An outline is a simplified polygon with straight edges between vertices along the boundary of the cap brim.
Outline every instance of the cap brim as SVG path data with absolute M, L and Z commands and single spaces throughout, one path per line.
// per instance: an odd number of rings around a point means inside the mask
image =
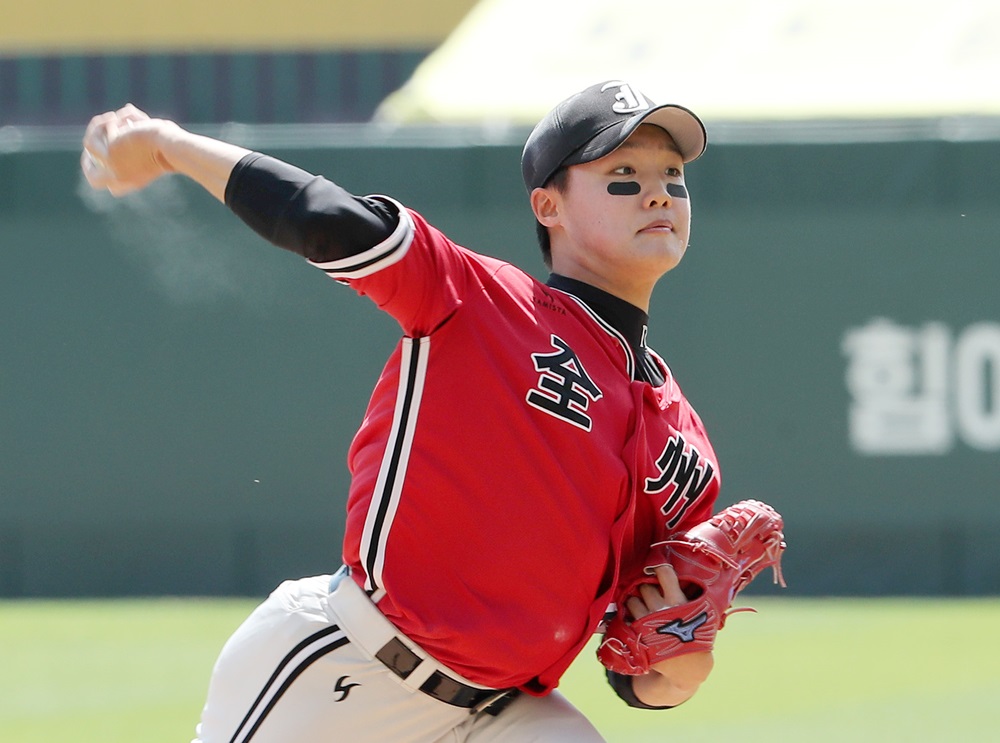
M 667 104 L 653 108 L 648 114 L 640 117 L 640 121 L 635 124 L 644 123 L 654 124 L 661 127 L 671 135 L 685 163 L 695 160 L 702 155 L 706 148 L 707 138 L 705 128 L 701 120 L 689 109 L 673 104 Z
M 563 161 L 563 165 L 578 164 L 595 160 L 608 154 L 618 148 L 643 123 L 653 124 L 665 130 L 674 141 L 685 163 L 693 161 L 702 155 L 706 148 L 707 137 L 704 125 L 691 110 L 675 104 L 664 104 L 652 108 L 607 128 L 599 133 L 578 150 Z

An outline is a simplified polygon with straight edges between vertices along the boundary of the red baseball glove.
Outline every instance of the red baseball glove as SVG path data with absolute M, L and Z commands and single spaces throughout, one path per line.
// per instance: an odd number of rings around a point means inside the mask
M 780 558 L 785 547 L 782 518 L 773 508 L 759 501 L 747 500 L 733 505 L 684 533 L 653 545 L 644 570 L 645 577 L 636 582 L 623 596 L 634 595 L 639 584 L 657 581 L 651 575 L 656 567 L 668 564 L 673 568 L 689 602 L 653 612 L 637 620 L 626 621 L 621 602 L 618 613 L 610 622 L 596 655 L 607 668 L 620 674 L 637 675 L 646 673 L 652 665 L 668 658 L 712 649 L 717 631 L 724 626 L 728 614 L 753 608 L 730 610 L 733 600 L 761 571 L 770 566 L 774 571 L 774 582 L 786 586 L 780 571 Z

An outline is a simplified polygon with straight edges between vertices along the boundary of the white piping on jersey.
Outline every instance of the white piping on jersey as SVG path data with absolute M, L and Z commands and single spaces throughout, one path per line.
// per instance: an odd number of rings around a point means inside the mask
M 359 554 L 366 574 L 365 589 L 372 593 L 381 588 L 386 545 L 399 503 L 413 441 L 422 394 L 425 386 L 430 344 L 430 337 L 404 338 L 401 343 L 400 375 L 392 424 L 363 531 Z
M 314 266 L 322 270 L 335 279 L 342 281 L 362 278 L 375 273 L 401 260 L 406 254 L 413 240 L 414 234 L 414 224 L 408 211 L 398 202 L 388 197 L 380 196 L 372 197 L 393 205 L 399 215 L 399 222 L 391 235 L 378 244 L 358 254 L 327 262 L 309 262 Z
M 635 381 L 636 361 L 632 347 L 621 333 L 606 321 L 583 301 L 575 295 L 553 287 L 547 287 L 548 289 L 558 291 L 576 302 L 583 309 L 588 313 L 595 322 L 611 336 L 617 339 L 624 352 L 627 367 L 627 371 L 630 381 Z

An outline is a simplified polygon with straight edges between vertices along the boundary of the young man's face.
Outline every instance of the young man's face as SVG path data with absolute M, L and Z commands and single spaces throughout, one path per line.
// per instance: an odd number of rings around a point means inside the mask
M 558 216 L 553 233 L 553 267 L 556 272 L 570 271 L 574 275 L 621 296 L 633 285 L 637 289 L 645 286 L 648 294 L 656 280 L 679 263 L 686 249 L 690 231 L 691 209 L 684 182 L 683 160 L 671 138 L 664 130 L 652 125 L 642 125 L 617 150 L 598 160 L 569 167 L 564 191 L 556 196 Z

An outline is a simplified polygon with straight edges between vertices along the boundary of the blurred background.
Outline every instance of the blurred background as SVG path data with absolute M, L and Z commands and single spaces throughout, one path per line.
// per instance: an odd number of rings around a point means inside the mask
M 810 1 L 659 3 L 654 12 L 586 0 L 449 0 L 133 2 L 90 5 L 54 0 L 5 13 L 0 39 L 0 597 L 261 596 L 283 579 L 337 568 L 347 483 L 346 452 L 379 371 L 399 336 L 393 322 L 292 255 L 268 246 L 201 191 L 181 179 L 166 179 L 120 201 L 86 188 L 78 169 L 79 141 L 89 117 L 131 101 L 151 114 L 281 157 L 361 193 L 388 193 L 421 212 L 460 243 L 544 275 L 519 170 L 520 147 L 533 122 L 565 96 L 600 79 L 630 79 L 654 101 L 690 106 L 707 121 L 710 148 L 686 173 L 695 211 L 689 254 L 654 296 L 650 338 L 705 421 L 721 461 L 721 506 L 746 498 L 766 500 L 787 517 L 786 596 L 946 596 L 1000 594 L 1000 186 L 1000 10 L 993 2 Z

